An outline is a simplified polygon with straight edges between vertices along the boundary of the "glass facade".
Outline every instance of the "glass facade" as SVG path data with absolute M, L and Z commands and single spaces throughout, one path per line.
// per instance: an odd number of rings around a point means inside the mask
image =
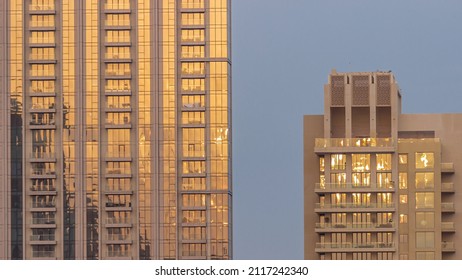
M 96 1 L 10 0 L 5 15 L 9 23 L 9 30 L 1 29 L 9 35 L 8 68 L 11 137 L 8 161 L 12 171 L 9 183 L 12 227 L 8 231 L 10 238 L 3 238 L 0 242 L 13 248 L 7 259 L 229 259 L 232 255 L 231 123 L 230 9 L 229 0 L 100 0 Z

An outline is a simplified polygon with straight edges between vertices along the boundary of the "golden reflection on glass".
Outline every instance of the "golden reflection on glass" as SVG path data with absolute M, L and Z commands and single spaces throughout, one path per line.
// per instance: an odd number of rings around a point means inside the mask
M 408 158 L 407 154 L 399 154 L 399 164 L 402 165 L 407 165 L 408 161 Z
M 160 259 L 177 259 L 177 231 L 176 222 L 177 218 L 176 197 L 177 164 L 176 151 L 176 135 L 175 131 L 176 121 L 176 74 L 175 60 L 176 34 L 176 1 L 170 0 L 162 0 L 160 6 L 162 11 L 161 26 L 162 42 L 158 44 L 162 55 L 161 59 L 162 63 L 161 71 L 162 87 L 160 94 L 161 114 L 161 135 L 160 144 L 162 148 L 160 156 L 161 163 L 161 180 L 160 195 L 166 202 L 163 209 L 160 210 L 161 221 L 160 222 L 161 231 L 160 242 Z
M 363 172 L 370 171 L 370 154 L 352 154 L 352 170 L 358 172 Z
M 415 185 L 416 189 L 433 189 L 434 187 L 434 173 L 432 172 L 416 172 L 415 175 Z
M 415 153 L 415 159 L 416 169 L 420 169 L 433 168 L 434 166 L 434 153 L 429 152 L 427 153 L 423 152 L 425 153 Z
M 331 170 L 345 170 L 346 166 L 346 155 L 344 154 L 332 154 L 331 157 L 331 167 L 330 165 Z
M 415 201 L 416 209 L 430 209 L 434 208 L 434 193 L 432 192 L 417 192 L 419 193 L 415 193 Z
M 407 187 L 408 181 L 407 177 L 408 177 L 406 172 L 400 172 L 399 175 L 399 189 L 405 189 L 409 188 Z

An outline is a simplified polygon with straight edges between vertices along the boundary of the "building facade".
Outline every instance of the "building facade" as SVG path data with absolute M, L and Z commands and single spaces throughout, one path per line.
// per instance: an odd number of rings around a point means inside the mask
M 8 0 L 0 2 L 0 153 L 0 259 L 232 259 L 231 87 L 230 0 Z
M 456 249 L 461 243 L 462 231 L 460 206 L 456 201 L 462 201 L 462 192 L 456 187 L 462 184 L 462 178 L 457 169 L 462 166 L 462 114 L 401 114 L 401 93 L 392 72 L 368 72 L 338 73 L 334 70 L 324 88 L 324 115 L 304 116 L 304 219 L 305 241 L 304 250 L 306 259 L 348 260 L 433 259 L 462 259 L 462 249 Z

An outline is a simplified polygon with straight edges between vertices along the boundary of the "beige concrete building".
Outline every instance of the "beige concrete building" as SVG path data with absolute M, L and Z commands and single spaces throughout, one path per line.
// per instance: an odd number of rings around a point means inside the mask
M 389 72 L 368 72 L 338 73 L 333 70 L 324 89 L 324 115 L 304 115 L 304 250 L 306 259 L 338 260 L 441 259 L 462 259 L 462 249 L 458 249 L 462 244 L 462 192 L 458 188 L 462 183 L 460 168 L 462 168 L 462 114 L 402 114 L 400 90 L 393 74 Z
M 0 259 L 232 259 L 231 104 L 231 0 L 5 0 L 0 2 Z

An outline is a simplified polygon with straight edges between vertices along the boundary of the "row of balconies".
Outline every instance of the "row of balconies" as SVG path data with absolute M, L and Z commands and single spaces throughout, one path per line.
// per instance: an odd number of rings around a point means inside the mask
M 394 185 L 393 183 L 383 184 L 384 185 L 377 184 L 363 185 L 348 183 L 341 184 L 337 183 L 316 183 L 315 188 L 315 192 L 318 193 L 344 192 L 391 192 L 395 191 Z
M 315 203 L 315 212 L 373 212 L 395 212 L 395 203 L 335 203 L 331 204 L 327 203 Z
M 392 222 L 388 222 L 384 223 L 316 223 L 316 232 L 379 232 L 388 232 L 395 231 L 395 224 Z
M 357 243 L 344 242 L 342 243 L 316 243 L 316 247 L 315 251 L 320 253 L 325 252 L 353 252 L 358 251 L 362 252 L 369 251 L 369 252 L 376 251 L 395 251 L 396 249 L 394 243 L 379 242 Z M 442 252 L 455 252 L 456 248 L 454 242 L 448 242 L 442 241 L 441 246 Z
M 368 251 L 372 252 L 373 251 L 396 251 L 395 244 L 392 242 L 375 242 L 353 243 L 349 242 L 333 243 L 321 242 L 316 244 L 315 252 L 352 252 L 359 251 L 363 252 Z
M 362 185 L 347 183 L 342 184 L 338 183 L 316 183 L 315 188 L 315 192 L 318 193 L 346 192 L 391 192 L 395 191 L 394 183 L 390 183 L 382 185 L 378 184 Z M 455 192 L 454 183 L 441 183 L 441 191 L 444 192 L 451 193 Z M 433 185 L 428 187 L 428 189 L 433 189 L 434 187 Z

